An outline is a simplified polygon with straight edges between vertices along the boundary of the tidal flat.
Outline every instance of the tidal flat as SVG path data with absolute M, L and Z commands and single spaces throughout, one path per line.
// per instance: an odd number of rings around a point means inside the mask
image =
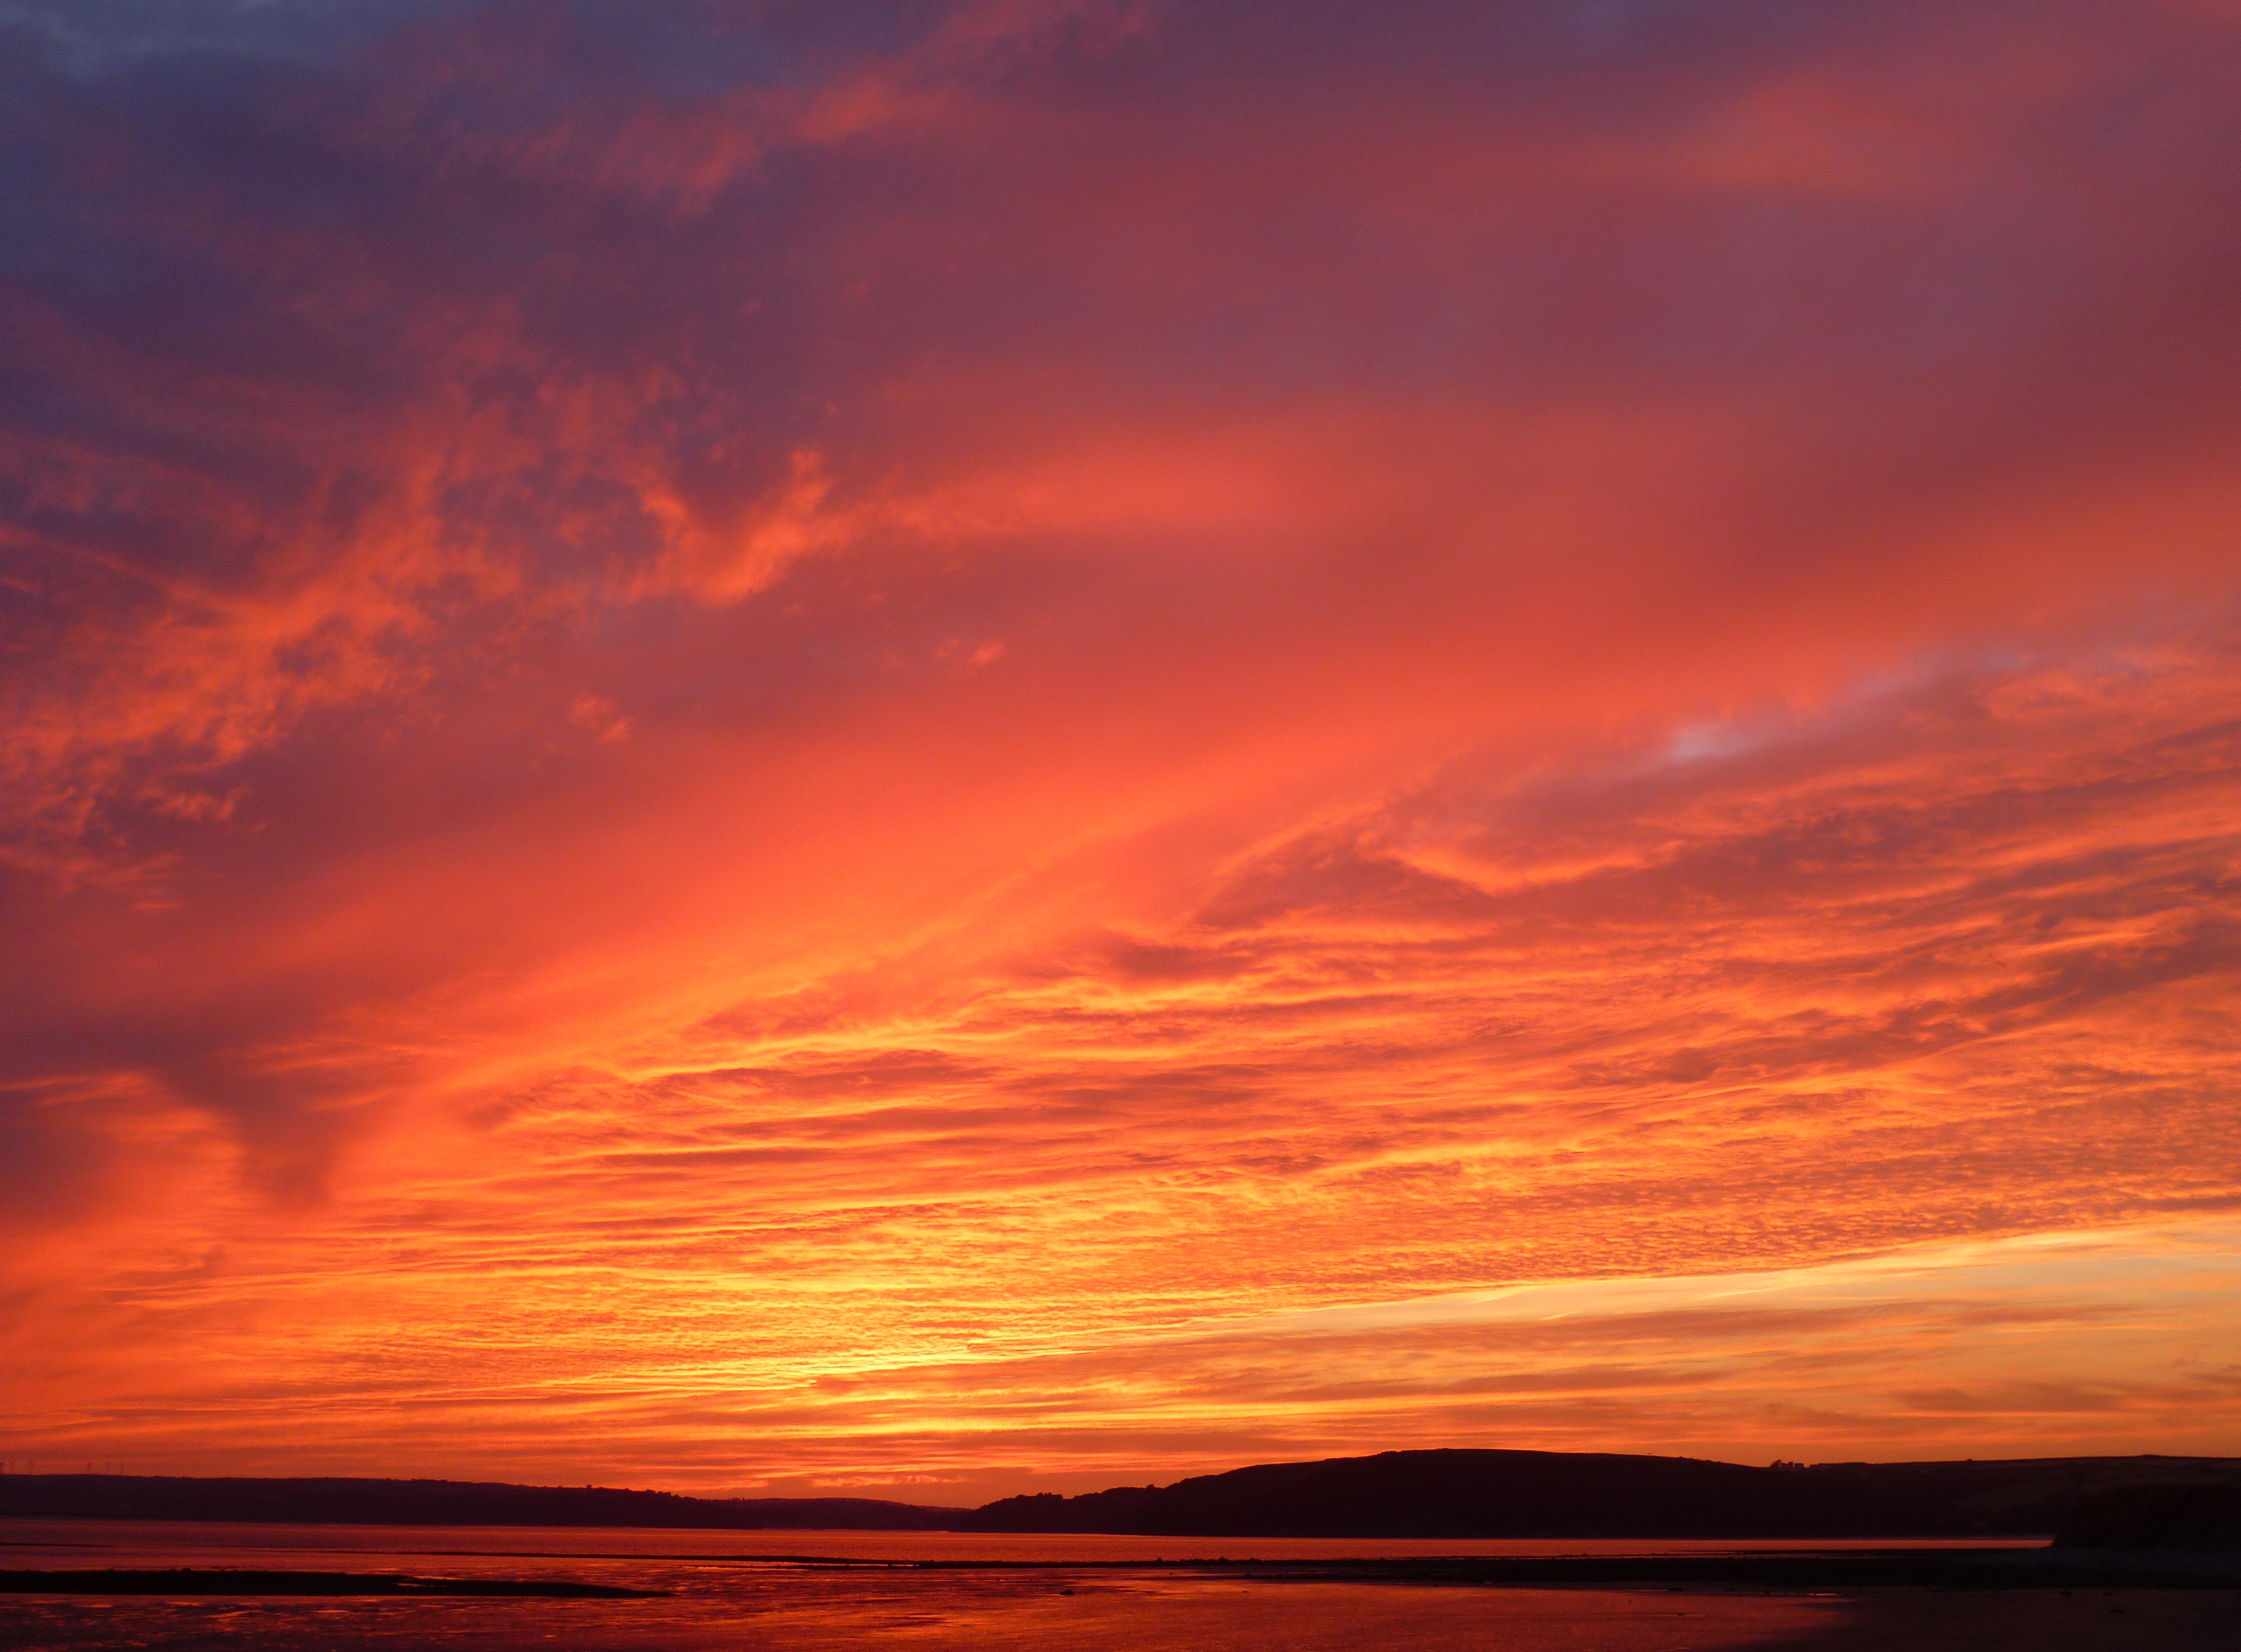
M 818 1652 L 866 1647 L 1091 1652 L 1147 1646 L 1243 1652 L 1334 1652 L 1371 1646 L 1401 1652 L 1714 1652 L 1720 1649 L 1933 1652 L 1948 1645 L 2088 1652 L 2152 1645 L 2176 1652 L 2229 1646 L 2241 1594 L 2230 1589 L 1757 1588 L 1733 1584 L 1580 1588 L 1424 1580 L 1426 1562 L 1472 1561 L 1498 1571 L 1518 1560 L 1658 1553 L 1686 1568 L 1718 1556 L 1793 1563 L 1800 1546 L 1349 1542 L 1283 1540 L 1207 1544 L 1178 1540 L 906 1534 L 197 1525 L 93 1522 L 12 1522 L 0 1535 L 0 1566 L 21 1573 L 192 1571 L 208 1585 L 124 1595 L 15 1594 L 0 1598 L 0 1648 L 119 1649 L 453 1648 L 492 1652 L 535 1648 Z M 469 1592 L 445 1594 L 411 1588 L 323 1595 L 240 1593 L 221 1574 L 457 1581 Z M 511 1593 L 514 1588 L 632 1590 L 635 1597 L 564 1598 Z M 1392 1581 L 1361 1581 L 1376 1562 L 1405 1562 Z M 1853 1544 L 1843 1555 L 1872 1556 L 1877 1545 Z M 1994 1547 L 1951 1544 L 1957 1556 Z

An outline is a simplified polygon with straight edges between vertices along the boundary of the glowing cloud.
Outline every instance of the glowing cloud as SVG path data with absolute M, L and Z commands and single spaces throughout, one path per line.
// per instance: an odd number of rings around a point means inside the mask
M 0 1445 L 174 1469 L 335 1468 L 785 1488 L 893 1483 L 949 1499 L 1403 1442 L 1555 1444 L 1794 1456 L 2240 1448 L 2241 1060 L 2241 320 L 2239 17 L 2216 4 L 1386 5 L 1363 15 L 1242 4 L 520 5 L 401 0 L 347 8 L 0 7 L 0 1319 L 14 1348 Z

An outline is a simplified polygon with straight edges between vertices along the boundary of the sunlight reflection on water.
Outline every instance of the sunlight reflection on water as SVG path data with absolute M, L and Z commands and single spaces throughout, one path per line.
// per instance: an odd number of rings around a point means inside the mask
M 1422 1543 L 996 1536 L 940 1534 L 671 1531 L 467 1528 L 266 1527 L 79 1522 L 10 1522 L 0 1531 L 0 1565 L 41 1568 L 187 1567 L 409 1572 L 421 1575 L 556 1577 L 666 1591 L 658 1600 L 15 1598 L 0 1601 L 0 1648 L 188 1649 L 545 1648 L 813 1652 L 853 1647 L 1027 1649 L 1192 1648 L 1214 1652 L 1328 1652 L 1372 1647 L 1417 1652 L 1501 1648 L 1503 1652 L 1702 1652 L 1756 1645 L 1829 1624 L 1848 1609 L 1839 1601 L 1656 1591 L 1572 1591 L 1256 1580 L 1122 1568 L 1088 1570 L 1091 1562 L 1248 1555 L 1273 1560 L 1350 1555 L 1736 1548 L 1736 1544 Z M 876 1564 L 901 1558 L 1060 1562 L 1054 1570 L 915 1572 Z M 841 1568 L 803 1568 L 779 1558 L 811 1554 L 873 1563 Z

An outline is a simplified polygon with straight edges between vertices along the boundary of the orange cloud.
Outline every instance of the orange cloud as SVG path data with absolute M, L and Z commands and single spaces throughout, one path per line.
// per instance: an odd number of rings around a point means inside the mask
M 8 1448 L 191 1468 L 283 1468 L 267 1441 L 318 1436 L 323 1467 L 722 1485 L 1095 1483 L 1271 1455 L 1453 1440 L 1811 1455 L 2234 1446 L 2231 1326 L 2236 662 L 2231 28 L 2217 12 L 1863 7 L 1667 21 L 1603 9 L 1393 7 L 1378 31 L 1247 6 L 709 7 L 652 23 L 632 8 L 465 6 L 211 23 L 10 14 L 0 172 L 40 253 L 0 266 L 0 1314 L 43 1364 L 10 1381 Z

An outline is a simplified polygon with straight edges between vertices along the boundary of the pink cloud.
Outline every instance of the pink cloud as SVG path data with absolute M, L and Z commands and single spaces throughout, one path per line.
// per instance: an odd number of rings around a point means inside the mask
M 1263 10 L 1085 4 L 874 9 L 371 8 L 345 22 L 11 19 L 0 173 L 31 250 L 0 266 L 0 1157 L 11 1169 L 10 1313 L 64 1353 L 19 1409 L 29 1440 L 124 1434 L 206 1467 L 251 1461 L 243 1419 L 317 1418 L 341 1466 L 526 1473 L 559 1414 L 633 1475 L 752 1429 L 783 1477 L 1010 1475 L 1027 1441 L 1065 1473 L 1433 1437 L 1930 1451 L 1977 1426 L 2024 1448 L 2232 1436 L 2230 1373 L 2131 1385 L 2094 1363 L 2078 1325 L 2126 1323 L 2162 1283 L 2033 1301 L 2036 1371 L 1986 1366 L 1930 1275 L 1870 1309 L 1598 1319 L 1574 1337 L 1449 1325 L 1201 1345 L 1187 1329 L 1533 1283 L 1810 1272 L 1903 1249 L 2105 1232 L 2181 1274 L 2172 1226 L 2233 1207 L 2234 857 L 2233 21 L 2220 8 L 1831 7 L 1801 14 L 1389 7 L 1377 30 Z M 1876 1399 L 1783 1405 L 1794 1333 Z

